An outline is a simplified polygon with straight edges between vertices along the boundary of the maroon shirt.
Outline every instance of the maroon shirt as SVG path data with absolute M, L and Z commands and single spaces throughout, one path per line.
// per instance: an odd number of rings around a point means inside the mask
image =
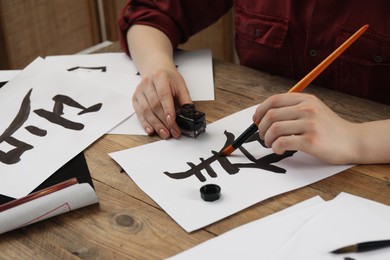
M 127 53 L 126 33 L 131 24 L 141 24 L 153 26 L 164 32 L 169 37 L 175 49 L 180 43 L 185 42 L 191 36 L 215 22 L 233 6 L 235 11 L 234 18 L 235 44 L 240 64 L 271 73 L 299 80 L 316 66 L 364 24 L 369 24 L 369 29 L 347 50 L 315 80 L 314 84 L 330 88 L 357 96 L 370 99 L 390 105 L 390 0 L 384 0 L 265 0 L 261 1 L 249 0 L 171 0 L 167 1 L 149 0 L 129 0 L 122 12 L 119 21 L 121 33 L 121 44 Z

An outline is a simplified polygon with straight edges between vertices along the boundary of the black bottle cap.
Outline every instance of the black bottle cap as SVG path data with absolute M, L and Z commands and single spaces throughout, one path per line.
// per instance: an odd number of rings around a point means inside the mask
M 206 184 L 200 188 L 201 198 L 205 201 L 214 201 L 219 199 L 221 190 L 220 186 L 219 186 L 215 184 Z

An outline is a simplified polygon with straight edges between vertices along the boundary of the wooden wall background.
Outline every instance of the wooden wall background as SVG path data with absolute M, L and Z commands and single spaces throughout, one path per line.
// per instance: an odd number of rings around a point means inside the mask
M 233 14 L 232 10 L 221 18 L 214 24 L 210 27 L 202 31 L 190 38 L 188 42 L 178 47 L 186 50 L 202 48 L 210 48 L 212 51 L 213 57 L 221 60 L 233 62 L 234 60 L 233 28 Z
M 1 29 L 0 44 L 0 69 L 21 69 L 28 64 L 38 56 L 42 56 L 60 54 L 71 54 L 100 42 L 100 35 L 96 10 L 96 2 L 93 0 L 0 0 L 0 25 Z
M 104 13 L 104 17 L 106 25 L 107 39 L 111 41 L 117 41 L 119 38 L 119 30 L 117 25 L 117 21 L 119 14 L 122 9 L 122 8 L 126 2 L 126 0 L 103 0 Z
M 118 15 L 126 0 L 0 0 L 0 69 L 22 69 L 38 56 L 73 54 L 95 45 L 105 40 L 117 41 L 119 36 L 117 25 Z M 192 37 L 187 43 L 179 47 L 186 50 L 202 48 L 212 48 L 213 57 L 222 60 L 233 61 L 233 46 L 232 13 L 228 13 L 212 26 Z M 105 24 L 106 39 L 103 39 L 101 28 L 101 19 L 99 19 L 99 4 L 103 6 L 104 11 L 103 15 Z

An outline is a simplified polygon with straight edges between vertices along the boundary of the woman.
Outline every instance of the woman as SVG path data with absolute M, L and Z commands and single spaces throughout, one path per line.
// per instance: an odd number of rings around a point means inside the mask
M 148 134 L 158 133 L 164 139 L 171 137 L 178 138 L 181 133 L 175 121 L 175 106 L 192 102 L 184 81 L 175 66 L 172 56 L 174 49 L 194 34 L 212 24 L 233 7 L 235 11 L 235 46 L 241 64 L 260 70 L 298 80 L 309 72 L 352 34 L 364 24 L 370 24 L 369 30 L 312 83 L 386 104 L 390 104 L 390 17 L 388 13 L 390 2 L 385 0 L 378 0 L 374 3 L 361 0 L 331 1 L 327 0 L 284 0 L 274 1 L 230 0 L 198 1 L 182 0 L 159 1 L 141 0 L 129 0 L 122 11 L 119 24 L 122 35 L 121 42 L 124 49 L 132 58 L 142 77 L 133 97 L 133 103 L 139 120 Z M 289 93 L 272 96 L 259 105 L 253 117 L 259 128 L 259 134 L 273 151 L 280 154 L 287 150 L 299 150 L 313 155 L 329 163 L 377 163 L 390 162 L 390 120 L 362 123 L 358 124 L 349 122 L 339 117 L 318 99 L 308 94 Z

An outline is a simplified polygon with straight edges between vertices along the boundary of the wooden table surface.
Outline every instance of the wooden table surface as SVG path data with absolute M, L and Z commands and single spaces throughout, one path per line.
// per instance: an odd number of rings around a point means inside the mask
M 187 233 L 138 187 L 111 157 L 108 153 L 157 141 L 158 137 L 123 135 L 104 135 L 84 151 L 99 201 L 99 203 L 64 214 L 0 235 L 0 259 L 162 259 L 176 254 L 241 225 L 276 212 L 317 195 L 327 200 L 332 199 L 342 191 L 390 205 L 390 165 L 358 165 L 311 185 L 267 199 L 231 216 L 192 233 Z M 205 112 L 209 123 L 256 104 L 273 94 L 286 92 L 295 82 L 290 80 L 274 76 L 233 64 L 215 60 L 213 64 L 215 89 L 215 101 L 195 102 L 197 109 Z M 316 95 L 343 117 L 356 122 L 390 118 L 390 106 L 383 105 L 310 85 L 305 91 Z M 117 43 L 102 51 L 119 51 Z

